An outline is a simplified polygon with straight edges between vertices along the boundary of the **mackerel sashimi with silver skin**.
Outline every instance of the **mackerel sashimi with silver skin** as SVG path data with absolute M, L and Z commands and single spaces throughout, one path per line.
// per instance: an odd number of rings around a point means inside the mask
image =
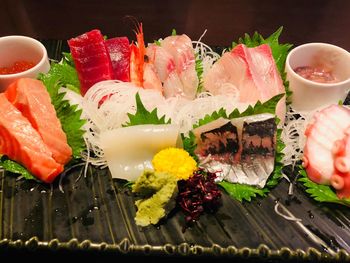
M 195 152 L 201 163 L 201 166 L 213 172 L 217 173 L 218 177 L 227 181 L 234 183 L 239 183 L 257 186 L 263 188 L 268 178 L 274 169 L 276 146 L 277 127 L 275 119 L 275 115 L 266 113 L 243 117 L 230 120 L 222 118 L 216 120 L 193 130 L 197 144 Z

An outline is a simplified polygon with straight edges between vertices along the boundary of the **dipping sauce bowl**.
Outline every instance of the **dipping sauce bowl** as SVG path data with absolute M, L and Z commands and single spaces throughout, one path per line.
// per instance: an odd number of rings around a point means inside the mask
M 325 43 L 307 43 L 299 46 L 293 49 L 288 55 L 286 61 L 286 71 L 290 89 L 293 92 L 292 97 L 292 107 L 298 111 L 311 111 L 332 104 L 337 104 L 340 100 L 344 101 L 350 89 L 350 53 L 344 49 L 337 46 Z M 319 72 L 325 72 L 325 74 L 331 74 L 335 79 L 328 82 L 319 82 L 303 77 L 295 72 L 305 67 L 315 69 L 315 74 L 323 74 Z M 325 79 L 329 77 L 324 77 Z
M 15 35 L 11 36 L 0 37 L 0 68 L 4 67 L 8 67 L 12 66 L 15 62 L 22 61 L 27 61 L 36 64 L 31 68 L 21 72 L 12 74 L 0 74 L 0 92 L 4 91 L 8 86 L 10 84 L 16 80 L 23 77 L 33 78 L 37 78 L 39 73 L 46 73 L 50 70 L 50 65 L 46 49 L 42 43 L 35 39 L 25 36 L 20 36 Z

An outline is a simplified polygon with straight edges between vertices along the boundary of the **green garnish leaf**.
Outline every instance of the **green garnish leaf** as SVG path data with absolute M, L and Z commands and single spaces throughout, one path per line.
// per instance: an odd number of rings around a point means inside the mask
M 168 124 L 172 121 L 171 120 L 165 121 L 165 115 L 160 118 L 158 116 L 157 112 L 157 108 L 153 109 L 154 110 L 150 112 L 146 109 L 141 100 L 139 93 L 137 93 L 136 96 L 136 107 L 137 109 L 135 114 L 128 113 L 129 121 L 124 126 L 123 124 L 124 127 L 137 125 L 148 124 Z
M 181 137 L 183 145 L 183 148 L 193 157 L 196 162 L 198 162 L 198 158 L 196 154 L 194 152 L 196 148 L 196 139 L 194 134 L 191 130 L 187 138 L 183 133 L 181 133 Z
M 220 111 L 214 111 L 212 114 L 208 115 L 210 114 L 205 115 L 205 117 L 204 118 L 199 120 L 198 123 L 199 124 L 194 124 L 193 127 L 194 129 L 198 127 L 202 126 L 220 118 L 228 118 L 227 115 L 226 110 L 223 108 L 222 108 L 218 110 Z
M 267 101 L 263 103 L 259 101 L 253 106 L 250 105 L 245 111 L 241 113 L 236 108 L 229 116 L 230 119 L 236 118 L 265 113 L 275 114 L 276 105 L 284 95 L 285 94 L 278 94 Z
M 197 93 L 199 93 L 203 91 L 204 90 L 203 73 L 203 63 L 201 58 L 200 57 L 199 53 L 196 53 L 195 56 L 195 68 L 197 75 L 198 79 L 199 83 L 198 81 Z
M 86 146 L 83 138 L 84 132 L 82 128 L 86 121 L 81 119 L 82 110 L 77 110 L 77 105 L 72 105 L 66 100 L 64 98 L 65 93 L 59 93 L 59 88 L 63 86 L 79 93 L 79 89 L 80 85 L 76 70 L 67 62 L 63 62 L 70 59 L 66 52 L 62 64 L 52 63 L 50 70 L 47 74 L 42 74 L 38 77 L 45 85 L 50 95 L 52 103 L 55 108 L 57 116 L 61 123 L 63 131 L 66 133 L 68 143 L 72 149 L 73 153 L 73 158 L 77 159 L 81 159 L 81 152 L 85 150 Z
M 260 189 L 256 187 L 248 185 L 232 183 L 225 181 L 223 181 L 218 183 L 231 197 L 241 202 L 244 200 L 251 202 L 252 198 L 258 197 L 256 196 L 264 197 L 268 191 L 267 189 Z
M 265 39 L 259 33 L 255 32 L 251 38 L 247 33 L 243 38 L 239 38 L 238 42 L 232 42 L 232 48 L 239 44 L 244 44 L 248 47 L 256 47 L 263 44 L 267 44 L 270 46 L 277 68 L 281 75 L 286 92 L 286 96 L 287 104 L 291 103 L 291 97 L 292 93 L 289 87 L 289 83 L 286 79 L 285 66 L 286 59 L 290 49 L 292 48 L 292 44 L 287 43 L 287 44 L 279 44 L 279 38 L 282 32 L 283 28 L 284 27 L 280 27 L 277 31 L 267 38 Z
M 176 29 L 172 29 L 172 33 L 171 34 L 172 36 L 176 36 L 177 34 Z
M 158 46 L 161 46 L 161 39 L 157 40 L 154 40 L 154 44 Z
M 75 67 L 75 66 L 72 55 L 70 54 L 72 53 L 66 52 L 62 52 L 63 58 L 62 62 L 63 64 L 67 64 L 73 67 L 74 69 Z
M 19 174 L 25 178 L 25 179 L 38 181 L 27 169 L 18 163 L 9 159 L 8 157 L 3 155 L 0 159 L 0 167 L 1 167 L 5 170 L 12 173 Z
M 307 193 L 315 200 L 319 202 L 334 203 L 340 204 L 341 205 L 350 206 L 350 198 L 339 199 L 334 190 L 330 187 L 331 186 L 318 184 L 314 182 L 309 179 L 305 170 L 303 167 L 298 167 L 300 168 L 299 173 L 300 178 L 297 180 L 300 182 L 305 186 L 306 190 Z

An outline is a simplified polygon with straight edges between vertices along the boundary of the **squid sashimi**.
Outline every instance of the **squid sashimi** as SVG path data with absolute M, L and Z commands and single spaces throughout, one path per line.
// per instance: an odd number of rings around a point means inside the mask
M 142 174 L 145 169 L 152 169 L 151 161 L 155 154 L 164 148 L 175 147 L 179 136 L 179 127 L 176 125 L 167 124 L 165 125 L 138 125 L 110 130 L 100 133 L 100 139 L 101 147 L 104 153 L 110 172 L 111 170 L 112 177 L 124 179 L 131 181 L 135 180 Z
M 126 82 L 130 81 L 130 46 L 129 41 L 127 37 L 117 37 L 105 40 L 105 44 L 111 60 L 114 75 L 114 79 L 120 80 Z
M 196 128 L 193 132 L 196 137 L 196 145 L 195 153 L 202 164 L 201 166 L 215 172 L 220 178 L 233 183 L 239 183 L 257 186 L 263 188 L 268 178 L 273 171 L 274 167 L 277 128 L 274 115 L 270 114 L 259 114 L 230 120 L 222 118 Z
M 52 153 L 43 141 L 40 135 L 32 126 L 28 119 L 24 117 L 20 111 L 9 102 L 4 93 L 0 94 L 0 154 L 6 155 L 11 159 L 25 166 L 30 172 L 41 180 L 47 183 L 51 183 L 55 178 L 59 174 L 63 171 L 63 165 L 56 162 L 52 157 Z
M 72 39 L 68 40 L 68 43 L 78 75 L 81 86 L 81 94 L 84 95 L 91 86 L 100 81 L 105 80 L 109 80 L 113 79 L 114 75 L 111 60 L 102 35 L 99 30 L 92 30 L 77 37 Z
M 285 93 L 283 82 L 276 66 L 270 47 L 266 44 L 253 48 L 249 48 L 241 43 L 230 51 L 225 53 L 212 67 L 204 76 L 204 88 L 215 95 L 239 92 L 240 102 L 255 103 L 259 100 L 264 102 L 278 94 Z M 285 116 L 286 109 L 285 102 L 285 97 L 283 97 L 276 107 L 276 113 L 283 122 Z
M 304 150 L 303 163 L 309 178 L 316 183 L 325 184 L 330 184 L 330 179 L 335 173 L 334 163 L 335 159 L 334 154 L 335 150 L 339 144 L 337 141 L 342 140 L 345 135 L 345 132 L 350 125 L 350 110 L 344 106 L 336 105 L 332 105 L 318 112 L 314 115 L 313 119 L 306 129 L 305 134 L 307 138 Z
M 72 154 L 72 150 L 68 144 L 66 135 L 62 129 L 61 124 L 56 115 L 56 112 L 53 105 L 51 104 L 51 100 L 49 94 L 41 81 L 35 79 L 25 78 L 21 78 L 9 86 L 5 92 L 7 98 L 30 122 L 34 129 L 36 129 L 44 142 L 52 153 L 52 157 L 59 163 L 65 165 L 71 158 Z

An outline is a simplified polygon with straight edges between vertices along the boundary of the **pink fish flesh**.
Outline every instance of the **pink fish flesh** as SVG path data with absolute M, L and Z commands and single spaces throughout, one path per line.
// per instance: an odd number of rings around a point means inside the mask
M 282 80 L 272 55 L 271 48 L 266 44 L 253 48 L 249 48 L 242 44 L 239 44 L 229 52 L 226 52 L 212 67 L 204 76 L 204 88 L 215 95 L 230 93 L 235 90 L 239 92 L 239 101 L 253 104 L 259 100 L 265 102 L 274 96 L 285 92 Z M 285 96 L 278 103 L 276 111 L 280 119 L 284 121 L 286 108 L 285 103 Z

